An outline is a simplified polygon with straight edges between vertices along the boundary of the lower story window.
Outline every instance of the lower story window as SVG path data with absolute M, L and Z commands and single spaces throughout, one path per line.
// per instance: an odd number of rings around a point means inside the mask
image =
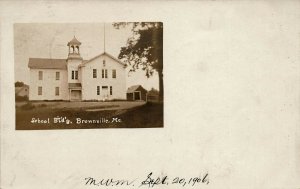
M 55 87 L 55 95 L 58 96 L 59 96 L 59 87 Z
M 100 95 L 100 86 L 97 86 L 97 95 Z
M 110 95 L 114 94 L 113 93 L 112 90 L 112 86 L 110 86 Z
M 38 95 L 42 95 L 42 87 L 40 85 L 38 88 Z

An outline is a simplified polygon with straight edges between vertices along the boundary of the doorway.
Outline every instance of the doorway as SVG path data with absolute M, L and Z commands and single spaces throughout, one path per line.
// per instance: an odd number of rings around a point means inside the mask
M 134 100 L 141 100 L 141 92 L 139 91 L 135 91 L 134 94 Z
M 74 101 L 80 101 L 81 99 L 81 90 L 71 90 L 71 100 Z
M 102 95 L 102 99 L 105 100 L 107 100 L 109 96 L 108 86 L 102 86 L 102 92 L 101 90 Z

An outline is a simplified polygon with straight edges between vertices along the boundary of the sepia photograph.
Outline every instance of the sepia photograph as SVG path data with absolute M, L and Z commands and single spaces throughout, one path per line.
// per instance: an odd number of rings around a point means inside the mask
M 70 129 L 105 128 L 146 128 L 163 127 L 163 106 L 164 102 L 163 91 L 163 22 L 115 22 L 112 23 L 14 23 L 15 88 L 16 114 L 16 130 Z
M 64 0 L 60 1 L 46 0 L 0 0 L 0 189 L 237 189 L 300 189 L 300 13 L 300 1 L 291 0 L 279 1 L 266 0 L 260 1 L 205 0 L 201 1 L 110 0 Z

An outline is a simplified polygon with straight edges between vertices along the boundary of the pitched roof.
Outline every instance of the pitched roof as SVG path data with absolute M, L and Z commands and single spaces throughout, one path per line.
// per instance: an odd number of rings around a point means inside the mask
M 135 85 L 133 86 L 132 86 L 127 89 L 127 93 L 132 93 L 136 91 L 137 89 L 141 87 L 141 89 L 147 91 L 140 85 Z
M 66 70 L 67 68 L 67 60 L 65 59 L 55 59 L 37 58 L 29 58 L 29 62 L 28 67 L 32 69 L 62 69 Z M 82 66 L 87 63 L 103 55 L 105 55 L 111 58 L 122 65 L 125 66 L 125 64 L 116 58 L 109 54 L 105 52 L 89 60 L 83 60 L 82 64 L 79 65 Z
M 74 36 L 72 40 L 70 42 L 69 41 L 67 45 L 69 46 L 70 45 L 81 45 L 81 42 L 77 40 L 75 36 Z
M 54 59 L 36 58 L 29 58 L 29 60 L 28 67 L 32 69 L 63 69 L 67 69 L 67 63 L 66 59 Z
M 17 94 L 21 92 L 22 90 L 27 88 L 28 90 L 29 88 L 29 86 L 25 84 L 23 86 L 19 87 L 15 87 L 15 94 Z
M 84 66 L 83 65 L 88 63 L 93 60 L 101 56 L 105 55 L 109 57 L 117 62 L 122 65 L 125 66 L 125 64 L 118 59 L 111 55 L 106 52 L 104 52 L 94 57 L 89 60 L 83 62 L 80 66 Z

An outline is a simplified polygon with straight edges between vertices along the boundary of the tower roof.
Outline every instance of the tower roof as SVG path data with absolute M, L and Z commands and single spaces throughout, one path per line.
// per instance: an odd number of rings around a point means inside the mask
M 81 45 L 81 42 L 77 40 L 75 36 L 74 36 L 72 40 L 68 42 L 67 46 L 68 44 L 68 46 L 73 45 Z

